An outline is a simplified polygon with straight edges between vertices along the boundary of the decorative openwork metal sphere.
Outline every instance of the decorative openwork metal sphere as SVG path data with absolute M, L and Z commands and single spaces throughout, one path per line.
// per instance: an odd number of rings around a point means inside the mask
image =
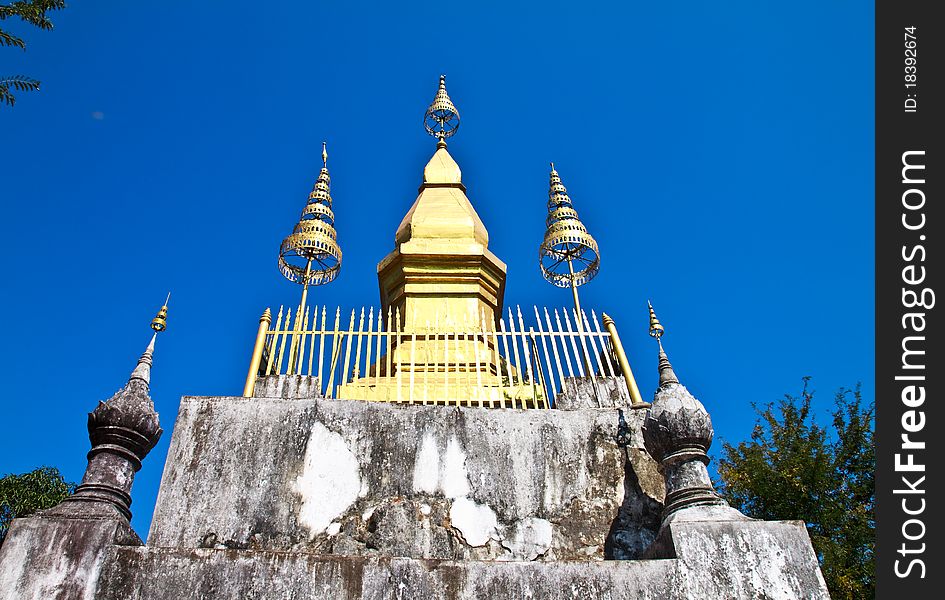
M 550 175 L 547 227 L 544 239 L 539 248 L 539 258 L 541 271 L 546 280 L 561 288 L 581 286 L 589 281 L 598 273 L 600 265 L 600 257 L 597 243 L 580 220 L 566 189 L 552 163 Z
M 331 282 L 339 273 L 342 259 L 342 255 L 334 225 L 334 217 L 330 192 L 330 178 L 327 166 L 327 151 L 323 142 L 323 166 L 299 220 L 292 233 L 283 240 L 279 254 L 279 270 L 289 281 L 305 285 L 321 285 Z
M 445 83 L 445 75 L 441 75 L 438 89 L 433 101 L 426 111 L 424 117 L 424 128 L 433 137 L 442 140 L 455 134 L 460 124 L 460 115 L 447 94 Z

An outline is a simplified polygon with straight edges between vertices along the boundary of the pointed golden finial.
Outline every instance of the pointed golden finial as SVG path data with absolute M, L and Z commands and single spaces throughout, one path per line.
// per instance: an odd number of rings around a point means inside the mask
M 445 138 L 450 137 L 455 134 L 460 124 L 460 116 L 458 111 L 447 94 L 445 82 L 445 75 L 441 75 L 438 89 L 433 101 L 427 109 L 424 116 L 424 127 L 426 132 L 438 140 L 438 147 L 445 144 Z
M 321 285 L 333 281 L 340 269 L 342 255 L 334 225 L 333 201 L 330 191 L 330 176 L 327 166 L 327 143 L 323 142 L 322 157 L 324 166 L 319 174 L 300 217 L 291 234 L 283 240 L 279 253 L 279 269 L 288 280 L 303 285 L 303 299 L 309 285 Z
M 152 321 L 150 325 L 151 329 L 156 332 L 163 332 L 166 328 L 166 324 L 170 294 L 169 292 L 165 301 L 165 302 Z
M 597 243 L 580 220 L 564 185 L 552 161 L 549 185 L 548 215 L 546 219 L 546 232 L 539 250 L 541 272 L 546 280 L 559 287 L 568 288 L 575 288 L 586 283 L 595 277 L 600 268 L 600 255 Z
M 664 332 L 664 329 L 657 317 L 650 301 L 648 299 L 648 305 L 650 321 L 649 330 L 649 335 L 655 338 L 659 341 Z

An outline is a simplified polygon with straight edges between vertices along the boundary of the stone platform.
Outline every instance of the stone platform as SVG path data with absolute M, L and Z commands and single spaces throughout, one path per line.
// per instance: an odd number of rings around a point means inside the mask
M 584 600 L 763 598 L 824 600 L 829 599 L 803 522 L 756 522 L 723 505 L 682 509 L 667 518 L 662 507 L 668 480 L 644 446 L 644 417 L 657 411 L 625 407 L 542 410 L 487 409 L 297 398 L 185 397 L 181 402 L 148 541 L 142 546 L 117 509 L 94 515 L 97 504 L 66 503 L 37 516 L 15 521 L 0 552 L 0 599 L 47 598 L 94 600 L 222 599 L 362 599 L 381 600 L 565 598 Z M 567 407 L 587 405 L 576 397 Z
M 149 535 L 148 546 L 186 548 L 215 547 L 441 559 L 558 560 L 629 558 L 641 555 L 657 533 L 664 482 L 656 464 L 644 451 L 640 428 L 644 411 L 624 409 L 543 410 L 488 409 L 408 405 L 337 400 L 222 397 L 183 398 Z

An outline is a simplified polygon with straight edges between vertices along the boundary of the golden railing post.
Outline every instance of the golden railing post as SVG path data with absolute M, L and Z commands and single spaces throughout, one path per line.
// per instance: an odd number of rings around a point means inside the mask
M 615 321 L 605 313 L 602 313 L 603 324 L 610 334 L 619 366 L 625 378 L 625 382 L 633 405 L 644 405 L 642 398 L 625 353 L 615 326 Z
M 267 307 L 260 318 L 258 331 L 252 354 L 248 373 L 244 388 L 243 397 L 252 397 L 261 361 L 265 340 L 271 321 L 271 310 Z

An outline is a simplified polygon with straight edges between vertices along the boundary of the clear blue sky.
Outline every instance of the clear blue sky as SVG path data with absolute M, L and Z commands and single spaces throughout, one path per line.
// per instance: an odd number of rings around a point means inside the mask
M 734 442 L 749 437 L 754 418 L 750 402 L 763 403 L 800 390 L 802 376 L 812 375 L 821 417 L 826 417 L 835 389 L 861 381 L 872 399 L 874 374 L 873 9 L 872 2 L 585 3 L 356 3 L 82 2 L 54 14 L 55 31 L 26 30 L 28 51 L 0 47 L 0 72 L 29 74 L 43 81 L 42 92 L 21 95 L 15 109 L 0 108 L 3 294 L 1 475 L 53 464 L 77 482 L 86 468 L 86 413 L 122 385 L 151 335 L 147 325 L 169 289 L 173 292 L 168 330 L 158 340 L 151 390 L 166 433 L 134 482 L 133 524 L 146 535 L 181 395 L 239 395 L 261 309 L 298 301 L 299 288 L 283 280 L 276 269 L 278 244 L 294 224 L 318 172 L 321 139 L 328 140 L 337 225 L 345 259 L 339 280 L 313 292 L 312 301 L 347 308 L 378 304 L 375 264 L 392 248 L 395 228 L 415 197 L 423 166 L 435 147 L 420 123 L 442 72 L 464 120 L 449 149 L 462 168 L 469 196 L 490 232 L 490 248 L 508 264 L 507 304 L 567 306 L 570 295 L 543 282 L 536 264 L 547 200 L 548 161 L 554 160 L 581 216 L 602 248 L 602 273 L 581 290 L 583 304 L 613 315 L 646 398 L 655 390 L 656 348 L 647 333 L 646 299 L 651 298 L 667 330 L 664 342 L 682 382 L 709 408 L 718 436 Z

